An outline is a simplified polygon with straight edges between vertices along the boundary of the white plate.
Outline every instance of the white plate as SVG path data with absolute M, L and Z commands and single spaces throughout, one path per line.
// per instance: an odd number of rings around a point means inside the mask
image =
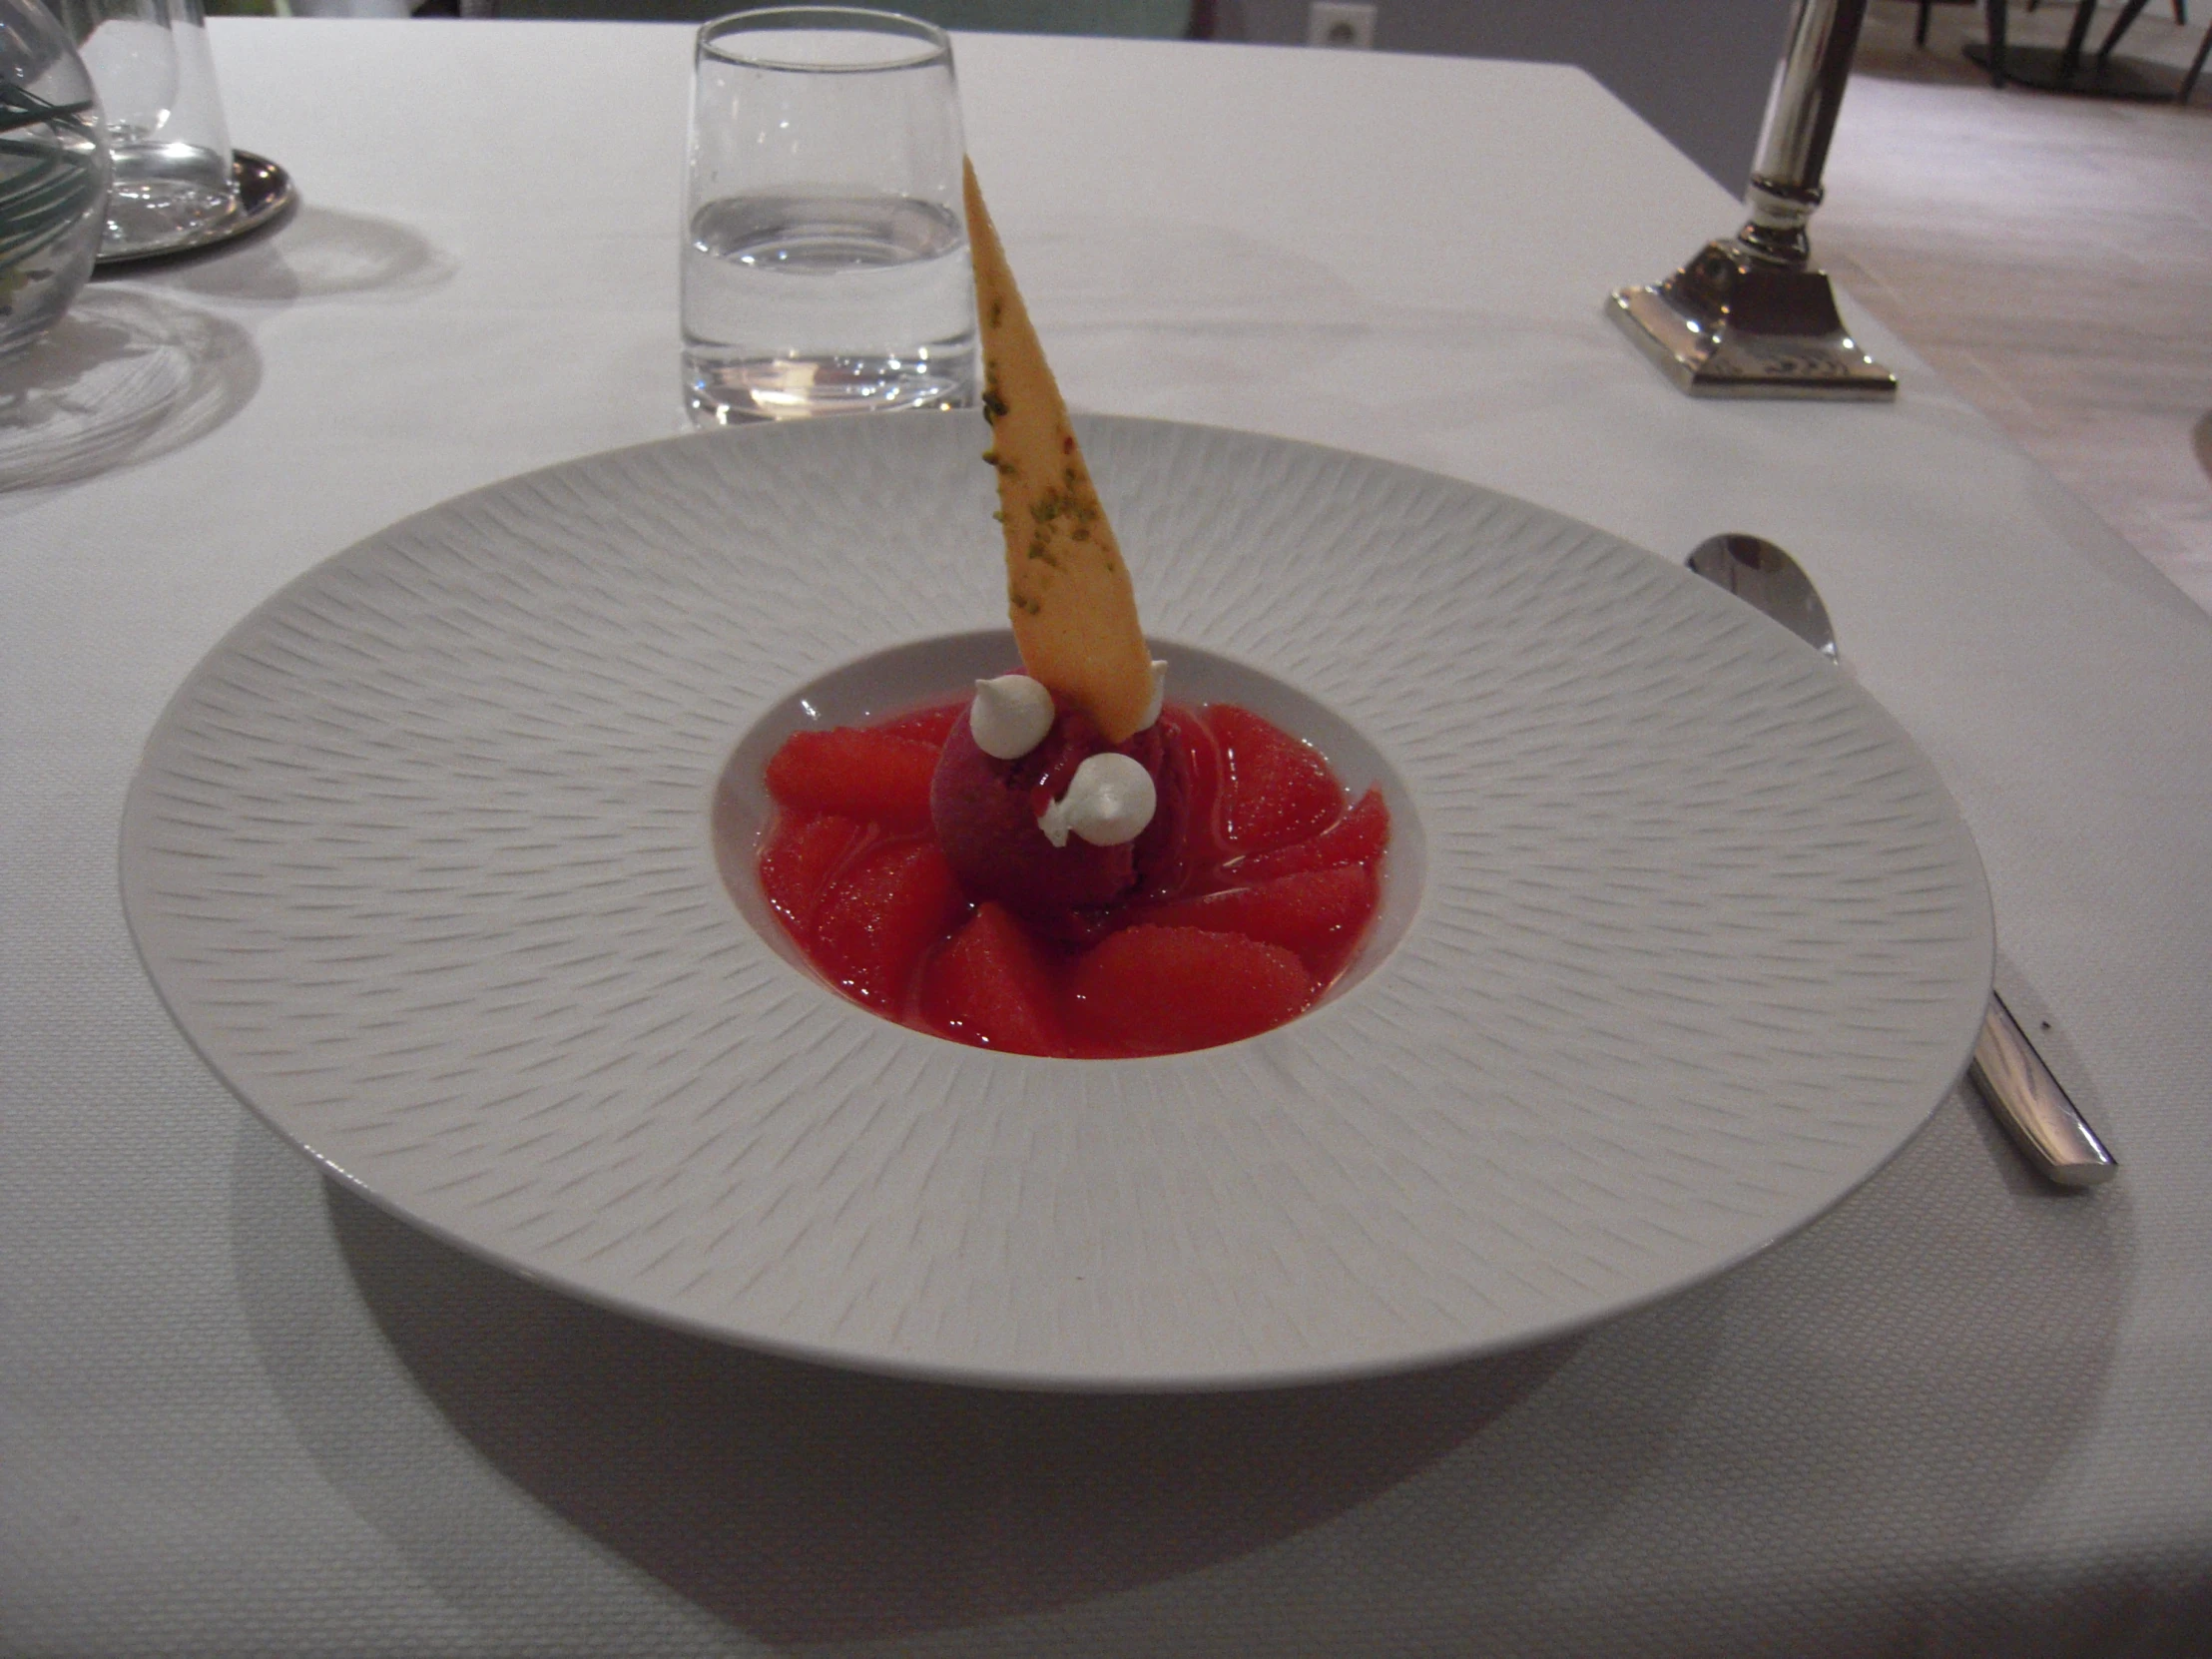
M 494 1261 L 635 1314 L 796 1356 L 950 1380 L 1093 1387 L 1256 1385 L 1370 1373 L 1508 1347 L 1608 1316 L 1734 1264 L 1830 1207 L 1909 1139 L 1961 1071 L 1983 1010 L 1993 944 L 1973 844 L 1926 758 L 1849 679 L 1721 591 L 1584 525 L 1459 481 L 1268 437 L 1122 418 L 1079 423 L 1180 696 L 1232 694 L 1320 726 L 1347 773 L 1389 789 L 1398 822 L 1381 935 L 1358 981 L 1291 1026 L 1235 1046 L 1149 1061 L 1058 1062 L 980 1052 L 889 1025 L 841 1000 L 760 933 L 719 880 L 707 826 L 718 777 L 741 738 L 756 756 L 808 718 L 847 719 L 956 682 L 1002 603 L 992 496 L 976 417 L 907 415 L 690 437 L 588 459 L 490 487 L 401 523 L 314 569 L 241 624 L 184 685 L 151 737 L 123 827 L 125 904 L 155 984 L 208 1063 L 276 1128 L 378 1203 Z M 724 810 L 744 829 L 760 800 L 742 765 Z

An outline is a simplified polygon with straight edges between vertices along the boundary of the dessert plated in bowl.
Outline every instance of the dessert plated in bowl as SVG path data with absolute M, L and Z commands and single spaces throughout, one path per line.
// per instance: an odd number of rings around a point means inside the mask
M 1004 882 L 997 839 L 948 864 L 929 823 L 930 779 L 948 774 L 969 704 L 926 699 L 919 688 L 985 680 L 1014 650 L 1007 635 L 986 633 L 918 643 L 849 666 L 783 699 L 732 757 L 718 788 L 713 828 L 719 864 L 736 903 L 780 950 L 886 1018 L 985 1048 L 1062 1057 L 1112 1058 L 1200 1049 L 1268 1030 L 1358 981 L 1400 935 L 1420 887 L 1418 830 L 1393 835 L 1392 823 L 1410 820 L 1407 791 L 1369 742 L 1312 700 L 1270 676 L 1193 647 L 1172 646 L 1177 679 L 1199 708 L 1169 706 L 1160 724 L 1197 758 L 1167 868 L 1124 877 L 1096 907 L 1072 908 L 1049 887 L 1040 904 Z M 825 775 L 779 775 L 815 739 Z
M 1507 1348 L 1600 1319 L 1710 1275 L 1809 1221 L 1874 1171 L 1923 1124 L 1962 1069 L 1986 1000 L 1991 941 L 1978 859 L 1936 771 L 1868 694 L 1725 593 L 1601 531 L 1465 481 L 1276 437 L 1125 417 L 1074 422 L 1185 703 L 1234 703 L 1315 744 L 1354 796 L 1381 785 L 1392 819 L 1381 909 L 1358 960 L 1308 1012 L 1254 1038 L 1186 1053 L 1091 1062 L 991 1052 L 884 1020 L 822 979 L 759 896 L 734 905 L 710 826 L 727 785 L 766 830 L 768 760 L 795 730 L 868 723 L 924 705 L 1009 666 L 976 553 L 994 502 L 974 414 L 921 414 L 692 436 L 568 462 L 429 509 L 317 565 L 240 624 L 181 688 L 151 735 L 123 822 L 124 907 L 153 982 L 198 1051 L 275 1128 L 373 1201 L 486 1258 L 632 1314 L 793 1356 L 933 1378 L 1068 1388 L 1245 1387 L 1380 1372 Z

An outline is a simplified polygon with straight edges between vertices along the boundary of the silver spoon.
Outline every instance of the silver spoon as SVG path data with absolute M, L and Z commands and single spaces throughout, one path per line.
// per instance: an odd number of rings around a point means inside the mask
M 1994 990 L 1968 1071 L 1978 1091 L 2029 1162 L 2043 1177 L 2063 1187 L 2098 1185 L 2117 1173 L 2117 1162 L 2086 1123 Z M 1833 662 L 1840 663 L 1835 631 L 1816 588 L 1802 567 L 1781 547 L 1751 535 L 1729 534 L 1709 538 L 1689 555 L 1688 567 L 1786 627 Z

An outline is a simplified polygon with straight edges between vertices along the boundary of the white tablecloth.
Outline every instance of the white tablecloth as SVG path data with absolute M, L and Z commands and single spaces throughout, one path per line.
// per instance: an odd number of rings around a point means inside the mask
M 1385 1381 L 1257 1396 L 1100 1398 L 1007 1395 L 820 1372 L 627 1323 L 473 1263 L 329 1186 L 226 1094 L 169 1024 L 132 954 L 115 890 L 117 816 L 146 731 L 189 667 L 277 584 L 391 519 L 498 476 L 678 429 L 674 259 L 689 36 L 644 26 L 232 23 L 215 38 L 234 134 L 294 172 L 307 205 L 278 235 L 222 257 L 96 285 L 39 367 L 0 370 L 0 1650 L 10 1655 L 742 1654 L 791 1647 L 910 1654 L 2212 1652 L 2212 624 L 1877 327 L 1864 334 L 1908 379 L 1894 408 L 1686 401 L 1599 314 L 1608 287 L 1658 276 L 1734 220 L 1729 200 L 1583 76 L 1565 69 L 1268 49 L 962 37 L 957 44 L 973 153 L 1070 399 L 1083 406 L 1264 428 L 1444 470 L 1559 508 L 1672 557 L 1721 528 L 1772 535 L 1817 573 L 1857 672 L 1936 760 L 1981 843 L 1997 908 L 2001 985 L 2127 1168 L 2087 1197 L 2041 1189 L 1962 1093 L 1895 1164 L 1828 1218 L 1724 1278 L 1600 1330 L 1528 1354 Z

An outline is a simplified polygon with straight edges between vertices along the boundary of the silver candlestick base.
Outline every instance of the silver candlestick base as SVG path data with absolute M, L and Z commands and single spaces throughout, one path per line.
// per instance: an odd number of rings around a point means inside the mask
M 1845 329 L 1827 274 L 1800 264 L 1774 262 L 1732 239 L 1712 243 L 1678 273 L 1656 285 L 1627 286 L 1611 294 L 1606 310 L 1680 388 L 1694 395 L 1825 398 L 1889 398 L 1897 393 L 1897 376 L 1877 362 Z
M 1710 244 L 1684 268 L 1657 285 L 1622 288 L 1611 295 L 1607 308 L 1624 329 L 1684 391 L 1700 395 L 1823 398 L 1887 398 L 1895 395 L 1898 378 L 1861 348 L 1844 327 L 1827 275 L 1813 267 L 1807 226 L 1822 200 L 1821 178 L 1868 0 L 1799 0 L 1747 195 L 1748 220 L 1735 237 Z

